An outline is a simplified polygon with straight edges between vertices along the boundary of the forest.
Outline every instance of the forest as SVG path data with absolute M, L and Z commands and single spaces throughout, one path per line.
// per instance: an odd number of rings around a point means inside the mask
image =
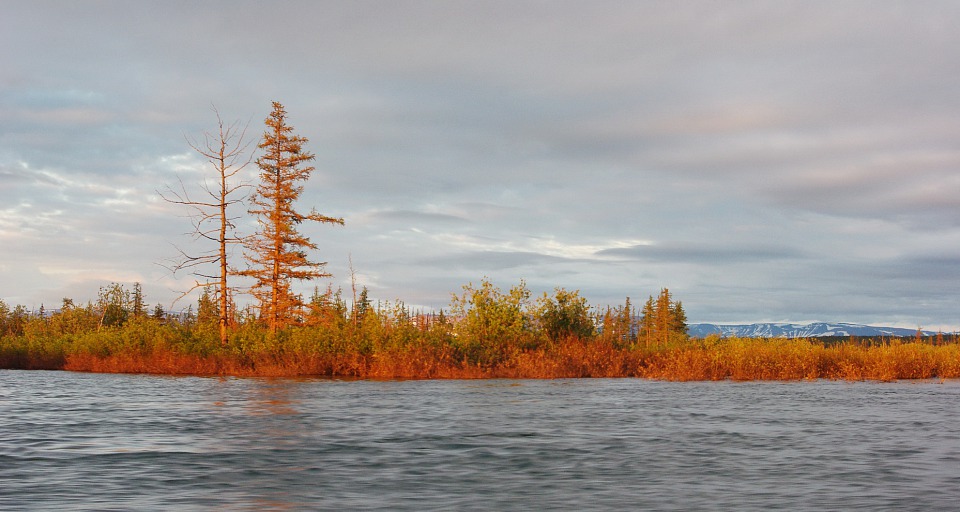
M 168 267 L 173 274 L 188 272 L 195 282 L 182 296 L 201 291 L 195 307 L 172 314 L 159 305 L 149 310 L 142 287 L 112 283 L 100 289 L 96 300 L 81 305 L 66 297 L 55 311 L 35 311 L 0 300 L 0 368 L 204 375 L 269 376 L 320 376 L 350 378 L 491 378 L 640 377 L 677 380 L 830 379 L 879 379 L 960 378 L 960 343 L 942 338 L 851 340 L 839 343 L 800 339 L 689 338 L 683 305 L 665 288 L 637 309 L 627 297 L 621 306 L 591 306 L 579 292 L 559 288 L 534 298 L 523 281 L 504 291 L 485 278 L 452 294 L 449 307 L 438 312 L 414 310 L 401 302 L 371 301 L 367 288 L 358 289 L 354 279 L 348 296 L 340 289 L 314 287 L 310 297 L 295 293 L 293 283 L 330 277 L 323 263 L 309 259 L 318 246 L 300 231 L 306 223 L 345 225 L 344 218 L 297 210 L 297 202 L 312 171 L 313 154 L 305 149 L 306 138 L 295 134 L 283 105 L 274 102 L 254 159 L 244 126 L 224 123 L 216 112 L 217 130 L 203 135 L 202 141 L 188 139 L 191 148 L 210 164 L 211 178 L 194 190 L 184 183 L 160 193 L 162 198 L 191 212 L 193 239 L 207 245 L 198 252 L 182 249 Z M 243 206 L 259 227 L 255 233 L 239 233 L 237 227 Z M 247 185 L 238 178 L 251 162 L 259 169 L 257 185 Z M 242 247 L 244 265 L 231 260 L 233 245 Z M 245 307 L 237 307 L 241 294 L 252 298 Z

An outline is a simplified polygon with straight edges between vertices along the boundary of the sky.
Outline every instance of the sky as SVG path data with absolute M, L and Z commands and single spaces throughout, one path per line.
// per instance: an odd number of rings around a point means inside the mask
M 351 276 L 375 298 L 425 309 L 448 308 L 452 294 L 486 278 L 505 291 L 523 281 L 535 297 L 558 287 L 579 291 L 594 306 L 640 303 L 665 287 L 684 305 L 689 321 L 718 323 L 839 321 L 953 331 L 960 327 L 960 3 L 951 1 L 494 1 L 167 1 L 163 2 L 0 0 L 0 266 L 0 298 L 9 305 L 58 307 L 64 296 L 85 304 L 109 283 L 142 283 L 147 302 L 168 308 L 195 278 L 164 268 L 179 252 L 212 249 L 187 235 L 192 226 L 183 208 L 163 201 L 158 192 L 182 182 L 194 192 L 215 174 L 187 142 L 217 128 L 214 106 L 225 121 L 246 125 L 253 156 L 273 101 L 283 103 L 296 133 L 307 138 L 316 168 L 297 205 L 345 219 L 345 226 L 305 225 L 300 230 L 319 246 L 309 257 L 327 263 L 333 278 L 296 284 L 307 295 L 315 286 L 351 289 Z M 241 209 L 240 230 L 254 231 L 257 223 Z M 253 164 L 242 171 L 244 182 L 257 182 Z M 171 306 L 182 309 L 194 299 L 190 296 Z M 242 268 L 242 250 L 231 257 Z

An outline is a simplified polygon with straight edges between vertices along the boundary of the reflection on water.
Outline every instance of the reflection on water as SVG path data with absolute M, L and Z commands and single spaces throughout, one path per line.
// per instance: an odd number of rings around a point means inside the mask
M 0 510 L 223 510 L 366 510 L 695 509 L 738 510 L 953 509 L 960 495 L 960 382 L 852 383 L 826 381 L 798 383 L 675 383 L 635 380 L 341 382 L 330 380 L 179 378 L 146 376 L 0 371 Z
M 302 386 L 299 381 L 278 379 L 274 380 L 263 381 L 262 385 L 250 390 L 248 399 L 243 401 L 252 414 L 280 415 L 287 414 L 300 414 L 294 407 L 300 402 L 295 395 Z

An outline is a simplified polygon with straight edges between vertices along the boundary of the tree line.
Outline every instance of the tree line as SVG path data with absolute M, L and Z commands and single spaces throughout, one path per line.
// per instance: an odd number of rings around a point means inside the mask
M 681 304 L 672 300 L 669 290 L 663 288 L 656 300 L 651 296 L 642 312 L 632 308 L 629 296 L 622 306 L 593 307 L 578 292 L 556 287 L 552 296 L 545 292 L 534 300 L 524 281 L 504 291 L 485 278 L 477 285 L 464 285 L 460 294 L 453 294 L 449 308 L 434 312 L 411 309 L 402 302 L 372 302 L 365 286 L 353 302 L 346 299 L 341 289 L 315 287 L 309 299 L 292 312 L 290 327 L 334 331 L 355 339 L 371 329 L 371 324 L 393 327 L 400 325 L 416 326 L 421 332 L 432 325 L 442 325 L 449 336 L 457 339 L 467 352 L 478 354 L 507 346 L 538 347 L 570 339 L 588 340 L 602 337 L 621 347 L 669 343 L 687 339 L 685 318 Z M 31 333 L 43 333 L 55 336 L 89 334 L 121 329 L 131 323 L 147 321 L 187 329 L 198 328 L 209 335 L 211 326 L 221 326 L 219 302 L 209 287 L 203 288 L 197 302 L 181 312 L 167 312 L 160 303 L 149 308 L 141 284 L 135 282 L 131 290 L 118 282 L 100 288 L 97 299 L 81 305 L 65 297 L 58 309 L 48 310 L 42 304 L 38 311 L 31 311 L 21 304 L 11 308 L 0 298 L 0 337 L 15 338 Z M 233 309 L 229 324 L 250 329 L 265 326 L 260 313 L 253 306 L 240 310 Z M 267 329 L 272 337 L 282 337 L 282 333 Z
M 234 312 L 232 334 L 226 346 L 220 342 L 218 303 L 207 289 L 187 312 L 171 314 L 159 306 L 148 309 L 142 290 L 114 284 L 101 288 L 98 300 L 79 305 L 66 298 L 58 310 L 33 312 L 0 301 L 0 368 L 205 375 L 320 376 L 372 378 L 472 378 L 641 377 L 676 380 L 837 379 L 960 378 L 960 344 L 939 339 L 892 339 L 838 343 L 798 339 L 689 338 L 676 328 L 683 308 L 664 291 L 648 300 L 654 313 L 635 315 L 629 300 L 617 307 L 591 307 L 578 292 L 559 288 L 534 298 L 523 282 L 504 291 L 485 279 L 477 285 L 469 284 L 453 297 L 449 308 L 436 313 L 413 310 L 402 303 L 372 302 L 365 292 L 351 305 L 340 289 L 315 289 L 306 306 L 296 313 L 294 323 L 276 332 L 266 328 L 255 308 Z

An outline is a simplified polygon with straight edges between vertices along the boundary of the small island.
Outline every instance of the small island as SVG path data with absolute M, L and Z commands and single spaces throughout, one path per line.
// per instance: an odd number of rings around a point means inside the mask
M 218 308 L 209 290 L 202 294 L 196 308 L 181 314 L 166 313 L 160 305 L 148 312 L 139 284 L 130 291 L 116 283 L 101 289 L 98 300 L 81 306 L 66 298 L 58 311 L 30 313 L 24 306 L 9 307 L 0 300 L 0 368 L 213 376 L 318 377 L 377 379 L 571 378 L 592 377 L 634 377 L 673 380 L 805 380 L 810 379 L 889 380 L 960 377 L 960 346 L 955 336 L 920 336 L 909 338 L 822 340 L 817 339 L 688 337 L 681 303 L 672 300 L 668 289 L 649 299 L 639 312 L 628 301 L 617 307 L 592 307 L 577 292 L 560 289 L 532 300 L 523 282 L 504 292 L 485 279 L 478 286 L 467 285 L 453 299 L 449 310 L 432 313 L 414 312 L 401 302 L 372 304 L 365 290 L 347 300 L 341 290 L 316 291 L 290 324 L 274 331 L 250 308 L 237 312 L 230 322 L 228 343 L 221 344 Z
M 915 379 L 960 377 L 960 343 L 942 336 L 859 340 L 769 339 L 712 336 L 690 338 L 684 308 L 665 287 L 637 310 L 627 297 L 622 306 L 591 306 L 579 292 L 559 287 L 535 299 L 523 281 L 504 292 L 485 277 L 479 285 L 467 284 L 445 310 L 427 312 L 407 307 L 403 301 L 373 303 L 365 286 L 359 291 L 353 278 L 349 301 L 341 289 L 315 287 L 309 299 L 295 292 L 292 283 L 330 277 L 323 264 L 307 258 L 318 246 L 299 230 L 306 221 L 344 226 L 343 218 L 297 211 L 296 203 L 311 172 L 314 155 L 305 149 L 306 138 L 295 134 L 282 103 L 273 102 L 258 149 L 263 153 L 256 160 L 247 151 L 246 129 L 237 123 L 225 124 L 216 110 L 217 129 L 188 145 L 209 162 L 214 186 L 167 188 L 162 198 L 191 212 L 193 238 L 209 245 L 198 253 L 183 250 L 168 266 L 172 273 L 188 272 L 197 280 L 182 296 L 201 289 L 196 307 L 173 315 L 158 305 L 148 313 L 140 283 L 131 290 L 116 282 L 100 289 L 97 301 L 81 305 L 66 297 L 55 312 L 8 306 L 0 299 L 0 368 L 195 375 L 272 376 L 313 376 L 376 379 L 636 377 L 675 380 Z M 259 169 L 259 183 L 244 197 L 247 185 L 237 182 L 239 172 L 254 161 Z M 245 205 L 259 230 L 240 234 L 237 208 Z M 240 269 L 232 259 L 231 245 L 242 246 L 245 266 Z M 238 294 L 253 298 L 242 308 L 237 305 Z

